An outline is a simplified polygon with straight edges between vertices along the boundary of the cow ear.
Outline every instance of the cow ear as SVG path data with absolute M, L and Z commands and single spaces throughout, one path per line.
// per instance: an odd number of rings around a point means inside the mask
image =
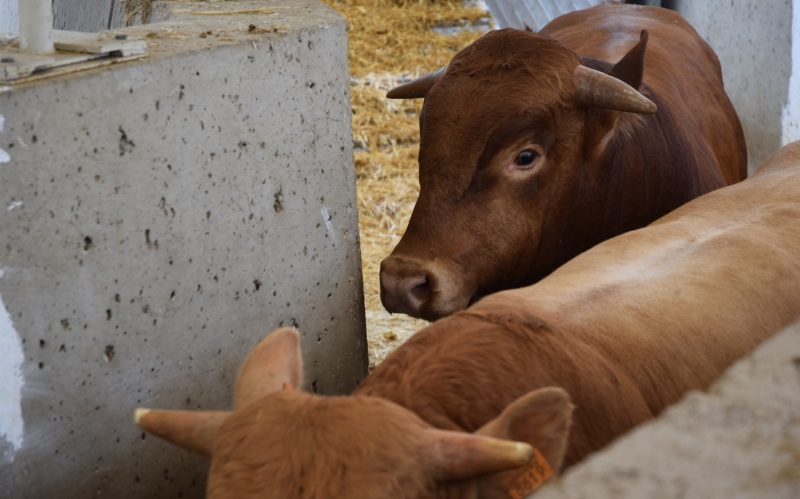
M 563 460 L 572 419 L 573 406 L 567 393 L 561 388 L 551 387 L 537 390 L 522 396 L 507 407 L 501 414 L 478 430 L 476 434 L 529 443 L 535 450 L 535 454 L 529 465 L 513 470 L 496 473 L 481 478 L 477 481 L 481 497 L 505 497 L 514 490 L 520 497 L 525 497 L 548 478 L 560 470 Z
M 642 30 L 640 34 L 640 40 L 612 69 L 609 74 L 614 77 L 628 84 L 633 88 L 638 90 L 641 85 L 643 77 L 645 53 L 649 37 L 648 30 Z
M 293 387 L 301 387 L 303 380 L 303 366 L 299 332 L 291 328 L 281 328 L 269 334 L 251 351 L 240 370 L 235 386 L 234 397 L 234 406 L 238 409 L 258 400 L 269 394 L 283 389 L 288 386 Z
M 569 396 L 562 388 L 550 387 L 533 391 L 519 398 L 507 407 L 501 414 L 478 430 L 477 434 L 515 441 L 527 442 L 542 453 L 554 470 L 560 469 L 571 424 L 573 407 Z

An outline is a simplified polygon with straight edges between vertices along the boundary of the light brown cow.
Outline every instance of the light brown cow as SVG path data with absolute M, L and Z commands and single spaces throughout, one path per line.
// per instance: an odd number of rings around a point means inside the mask
M 558 17 L 538 33 L 509 29 L 490 32 L 456 55 L 448 68 L 391 91 L 389 97 L 426 97 L 420 120 L 419 182 L 421 191 L 405 234 L 381 267 L 381 299 L 387 310 L 432 320 L 462 309 L 488 293 L 535 283 L 577 254 L 615 235 L 642 227 L 698 196 L 746 177 L 746 147 L 740 122 L 723 88 L 720 65 L 714 52 L 677 13 L 660 8 L 619 5 L 603 5 Z
M 531 447 L 488 437 L 525 442 L 537 449 L 553 469 L 571 465 L 634 426 L 653 417 L 689 390 L 706 388 L 725 368 L 800 314 L 800 148 L 800 141 L 773 154 L 753 178 L 696 199 L 646 228 L 621 235 L 583 253 L 534 286 L 495 294 L 420 331 L 390 356 L 348 397 L 320 397 L 289 388 L 302 383 L 298 334 L 292 330 L 280 330 L 267 337 L 246 362 L 238 379 L 234 413 L 138 412 L 137 423 L 146 430 L 212 457 L 208 491 L 211 498 L 419 498 L 423 497 L 478 498 L 523 497 L 528 479 L 540 479 L 546 465 L 538 459 L 516 469 L 505 469 L 530 459 Z

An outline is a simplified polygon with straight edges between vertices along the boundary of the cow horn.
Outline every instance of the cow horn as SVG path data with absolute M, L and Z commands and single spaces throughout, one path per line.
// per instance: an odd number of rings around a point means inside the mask
M 186 449 L 207 457 L 211 456 L 218 429 L 230 413 L 226 411 L 182 411 L 154 410 L 139 408 L 135 410 L 134 419 L 136 425 L 148 432 Z
M 434 429 L 427 429 L 426 433 L 430 447 L 428 449 L 428 461 L 435 479 L 442 481 L 462 479 L 482 474 L 500 471 L 520 466 L 528 463 L 533 455 L 533 449 L 529 444 L 460 432 Z
M 433 72 L 422 76 L 412 81 L 396 87 L 388 91 L 386 97 L 392 99 L 403 99 L 424 98 L 427 93 L 434 84 L 444 75 L 447 70 L 448 66 L 445 66 Z
M 578 92 L 577 102 L 582 105 L 635 113 L 650 114 L 655 113 L 657 109 L 655 104 L 629 85 L 620 80 L 606 74 L 578 64 L 573 74 L 573 82 L 577 88 Z

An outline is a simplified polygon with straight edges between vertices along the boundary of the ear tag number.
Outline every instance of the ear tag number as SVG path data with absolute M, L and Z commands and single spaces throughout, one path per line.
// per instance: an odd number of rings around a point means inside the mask
M 534 454 L 530 462 L 526 466 L 507 472 L 509 477 L 504 479 L 504 484 L 509 495 L 513 499 L 525 499 L 532 492 L 538 488 L 554 474 L 550 466 L 539 451 L 534 448 Z

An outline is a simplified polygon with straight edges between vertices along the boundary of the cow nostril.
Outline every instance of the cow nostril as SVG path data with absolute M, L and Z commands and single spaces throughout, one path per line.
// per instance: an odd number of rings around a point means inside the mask
M 389 313 L 403 313 L 420 318 L 431 315 L 427 312 L 438 295 L 438 280 L 437 275 L 433 273 L 422 264 L 414 261 L 407 261 L 389 256 L 381 264 L 380 282 L 381 290 L 381 301 Z
M 409 292 L 412 297 L 418 301 L 423 303 L 427 301 L 430 295 L 431 291 L 429 278 L 425 277 L 423 281 L 417 284 L 411 288 Z

